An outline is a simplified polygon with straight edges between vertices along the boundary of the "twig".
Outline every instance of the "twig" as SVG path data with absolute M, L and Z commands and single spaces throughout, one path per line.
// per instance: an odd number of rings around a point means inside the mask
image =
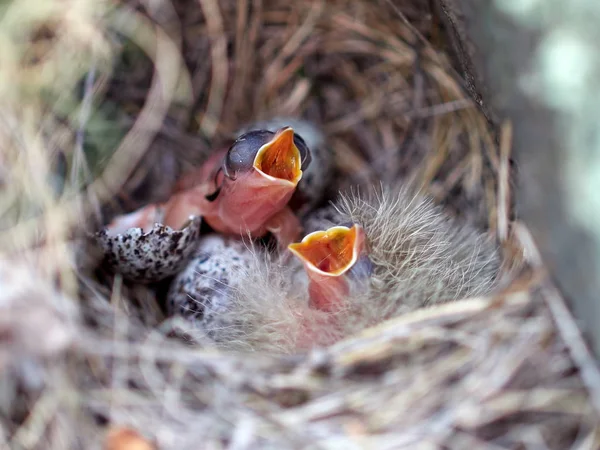
M 596 414 L 600 414 L 600 371 L 596 362 L 589 349 L 575 320 L 565 302 L 555 286 L 548 283 L 542 288 L 543 296 L 551 312 L 561 336 L 564 341 L 575 364 L 579 369 L 582 380 L 586 387 L 590 396 L 591 402 L 596 410 Z
M 582 379 L 590 394 L 591 402 L 598 413 L 600 413 L 600 371 L 589 349 L 575 320 L 556 287 L 547 282 L 542 288 L 543 297 L 553 317 L 559 332 L 575 364 L 579 369 Z M 525 250 L 527 259 L 532 266 L 543 269 L 544 264 L 540 253 L 529 230 L 523 225 L 519 225 L 515 230 L 515 235 Z
M 206 110 L 201 121 L 200 126 L 204 133 L 208 138 L 212 138 L 217 130 L 223 107 L 228 78 L 227 40 L 224 28 L 222 15 L 217 0 L 198 0 L 205 16 L 209 34 L 212 41 L 211 49 L 212 71 L 211 83 Z
M 78 127 L 75 140 L 74 157 L 71 170 L 71 180 L 72 186 L 78 186 L 78 180 L 81 169 L 86 179 L 86 184 L 92 181 L 92 175 L 83 148 L 85 137 L 85 129 L 91 115 L 94 91 L 94 83 L 97 71 L 96 65 L 93 63 L 85 78 L 84 93 L 78 118 Z M 98 221 L 101 221 L 100 205 L 97 196 L 91 191 L 88 199 L 92 205 L 92 208 Z
M 46 429 L 53 419 L 60 402 L 56 392 L 51 391 L 47 391 L 35 404 L 26 421 L 17 431 L 13 437 L 9 448 L 35 448 L 40 441 Z
M 507 121 L 502 124 L 500 140 L 500 166 L 498 176 L 497 225 L 498 238 L 501 242 L 505 242 L 508 237 L 510 187 L 509 182 L 509 161 L 512 144 L 512 124 Z

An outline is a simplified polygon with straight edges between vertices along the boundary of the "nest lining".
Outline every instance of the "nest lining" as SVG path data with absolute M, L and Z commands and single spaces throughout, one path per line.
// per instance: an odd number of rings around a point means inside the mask
M 21 124 L 7 135 L 3 164 L 38 171 L 10 170 L 11 184 L 5 198 L 23 198 L 18 213 L 8 208 L 2 220 L 15 225 L 3 232 L 2 249 L 16 257 L 0 266 L 4 284 L 17 282 L 31 291 L 3 291 L 1 307 L 20 317 L 0 323 L 7 344 L 0 379 L 0 440 L 11 448 L 103 448 L 107 429 L 124 425 L 164 448 L 278 448 L 598 448 L 599 431 L 590 376 L 581 379 L 582 359 L 572 360 L 573 342 L 559 332 L 563 317 L 547 307 L 552 289 L 537 270 L 514 282 L 507 292 L 492 298 L 464 300 L 413 312 L 372 327 L 345 341 L 301 355 L 278 356 L 224 352 L 217 348 L 193 346 L 179 337 L 193 331 L 185 321 L 165 321 L 154 289 L 123 283 L 120 277 L 96 280 L 86 272 L 87 256 L 70 246 L 69 227 L 80 214 L 79 203 L 40 194 L 47 187 L 37 181 L 53 164 L 34 166 L 36 159 L 46 162 L 57 146 L 64 150 L 83 133 L 51 118 L 62 115 L 58 107 L 48 119 L 48 98 L 34 97 L 28 113 L 6 107 L 2 113 Z M 55 92 L 87 73 L 84 99 L 93 88 L 134 119 L 142 138 L 121 146 L 109 164 L 85 171 L 81 152 L 67 155 L 77 177 L 67 178 L 67 193 L 77 190 L 86 173 L 102 173 L 107 191 L 95 189 L 80 208 L 89 213 L 117 191 L 132 204 L 154 201 L 170 189 L 151 179 L 172 181 L 177 177 L 157 170 L 156 158 L 178 173 L 206 158 L 209 143 L 226 141 L 242 123 L 278 114 L 302 116 L 321 123 L 336 155 L 339 176 L 332 190 L 409 179 L 465 220 L 494 234 L 509 218 L 497 192 L 508 192 L 507 153 L 499 153 L 481 116 L 465 97 L 442 52 L 419 39 L 435 42 L 440 30 L 421 2 L 354 2 L 202 1 L 163 3 L 156 11 L 133 2 L 120 4 L 108 15 L 104 4 L 79 3 L 70 10 L 51 1 L 45 16 L 55 33 L 35 34 L 28 43 L 34 49 L 43 44 L 56 48 L 41 67 L 33 57 L 13 66 L 31 74 L 15 92 L 3 93 L 7 102 L 46 89 Z M 112 74 L 107 63 L 116 29 L 150 54 L 164 90 L 159 100 L 142 57 Z M 39 348 L 24 331 L 34 321 L 16 307 L 31 297 L 42 302 L 49 326 L 40 331 L 39 339 L 55 344 Z M 10 270 L 36 242 L 38 229 L 44 230 L 41 250 L 16 277 Z M 524 246 L 511 235 L 504 237 L 509 259 L 519 258 Z M 96 58 L 77 58 L 76 68 L 65 63 L 62 47 Z M 158 118 L 169 109 L 168 128 L 143 108 L 156 101 Z M 36 77 L 48 64 L 69 77 Z M 64 306 L 64 296 L 78 299 L 79 309 Z M 30 212 L 42 209 L 42 219 L 32 225 Z M 27 154 L 26 161 L 15 159 L 15 147 Z M 101 108 L 103 121 L 120 124 Z M 51 135 L 48 141 L 39 138 L 38 127 Z M 80 45 L 73 49 L 67 44 L 77 37 Z M 89 78 L 90 63 L 98 75 Z

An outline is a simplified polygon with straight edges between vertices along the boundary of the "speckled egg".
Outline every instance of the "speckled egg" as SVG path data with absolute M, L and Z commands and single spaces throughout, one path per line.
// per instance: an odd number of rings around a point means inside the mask
M 274 132 L 285 126 L 291 126 L 294 130 L 295 134 L 302 138 L 310 150 L 312 159 L 307 169 L 303 171 L 302 178 L 298 185 L 294 200 L 301 205 L 298 211 L 301 216 L 313 208 L 322 200 L 328 185 L 331 181 L 333 169 L 334 157 L 332 149 L 328 146 L 324 135 L 315 124 L 303 119 L 283 117 L 279 117 L 268 120 L 254 123 L 243 128 L 240 133 L 254 130 L 265 129 Z
M 128 280 L 146 283 L 159 281 L 178 272 L 183 269 L 196 248 L 200 234 L 201 218 L 196 216 L 178 231 L 156 222 L 148 232 L 141 228 L 131 228 L 117 234 L 113 233 L 106 229 L 102 230 L 95 235 L 96 240 L 103 250 L 106 263 L 115 273 L 119 273 Z
M 233 289 L 239 288 L 243 276 L 250 268 L 254 255 L 245 242 L 233 238 L 214 234 L 202 237 L 190 261 L 184 270 L 177 275 L 170 287 L 167 298 L 167 310 L 170 315 L 181 315 L 191 320 L 210 334 L 210 330 L 215 328 L 220 322 L 222 313 L 226 311 L 231 303 L 230 295 Z

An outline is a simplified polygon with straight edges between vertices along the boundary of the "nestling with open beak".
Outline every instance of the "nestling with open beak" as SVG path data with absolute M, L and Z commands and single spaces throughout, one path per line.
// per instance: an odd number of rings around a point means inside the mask
M 274 255 L 269 259 L 251 259 L 249 269 L 235 282 L 244 289 L 229 290 L 227 316 L 231 325 L 216 330 L 219 346 L 225 349 L 262 351 L 272 353 L 292 353 L 318 346 L 328 345 L 382 321 L 419 308 L 473 296 L 488 295 L 502 284 L 501 257 L 498 247 L 489 236 L 448 215 L 430 199 L 419 194 L 417 188 L 402 185 L 382 188 L 366 194 L 341 194 L 335 206 L 315 211 L 303 220 L 308 236 L 289 248 L 298 258 L 284 259 L 282 255 Z
M 311 164 L 303 168 L 303 175 L 289 204 L 295 211 L 298 216 L 303 217 L 317 206 L 322 200 L 330 187 L 334 170 L 334 152 L 328 144 L 325 135 L 316 124 L 308 120 L 290 117 L 276 117 L 268 120 L 256 122 L 243 128 L 245 132 L 256 130 L 268 130 L 274 132 L 285 126 L 291 126 L 297 135 L 301 137 L 305 144 L 310 149 L 311 159 Z
M 349 284 L 346 278 L 347 274 L 355 265 L 360 258 L 368 258 L 364 253 L 365 247 L 365 235 L 361 226 L 355 224 L 351 228 L 344 226 L 335 226 L 323 231 L 316 231 L 309 234 L 299 243 L 290 244 L 288 247 L 293 254 L 298 257 L 303 264 L 309 279 L 308 289 L 310 306 L 323 311 L 330 312 L 343 306 L 344 298 L 348 296 L 350 292 Z
M 283 255 L 273 254 L 249 247 L 242 241 L 230 237 L 213 234 L 201 238 L 195 253 L 187 267 L 174 278 L 167 297 L 167 309 L 170 315 L 177 315 L 187 318 L 195 328 L 219 346 L 252 349 L 252 330 L 257 325 L 270 336 L 269 341 L 259 343 L 281 349 L 307 350 L 316 345 L 329 345 L 344 335 L 345 324 L 341 323 L 348 315 L 346 299 L 350 296 L 364 295 L 368 291 L 369 273 L 355 270 L 368 259 L 365 253 L 365 237 L 361 226 L 355 225 L 351 227 L 336 226 L 324 231 L 317 231 L 304 238 L 302 242 L 289 246 L 299 258 L 284 263 Z M 269 281 L 268 285 L 261 283 L 263 277 Z
M 291 243 L 302 230 L 299 221 L 287 205 L 303 175 L 303 171 L 310 163 L 310 151 L 302 139 L 295 135 L 292 127 L 283 127 L 275 133 L 264 130 L 251 131 L 241 136 L 228 150 L 220 170 L 216 175 L 216 189 L 204 212 L 205 220 L 217 231 L 227 234 L 250 234 L 254 237 L 260 237 L 269 232 L 273 233 L 281 244 Z
M 120 218 L 108 227 L 121 227 L 124 222 L 129 226 L 139 218 L 147 219 L 148 215 L 158 217 L 160 212 L 162 224 L 178 229 L 192 216 L 201 216 L 215 231 L 227 235 L 261 237 L 270 232 L 275 236 L 282 247 L 294 241 L 301 231 L 300 222 L 287 205 L 311 160 L 311 154 L 303 139 L 296 135 L 291 127 L 284 127 L 274 133 L 266 130 L 254 130 L 240 136 L 229 149 L 214 154 L 195 175 L 199 179 L 197 184 L 175 194 L 162 206 L 152 205 Z

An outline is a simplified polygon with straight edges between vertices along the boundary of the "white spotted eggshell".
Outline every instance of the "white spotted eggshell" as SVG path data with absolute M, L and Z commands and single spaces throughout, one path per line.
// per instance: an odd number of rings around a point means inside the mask
M 226 311 L 231 303 L 231 294 L 233 289 L 238 289 L 245 273 L 250 269 L 254 255 L 245 243 L 232 237 L 227 237 L 215 234 L 202 237 L 190 261 L 185 269 L 177 275 L 171 284 L 167 298 L 167 310 L 170 315 L 180 315 L 193 321 L 197 325 L 207 331 L 214 328 L 219 320 L 219 315 Z
M 106 264 L 116 273 L 118 273 L 128 280 L 140 282 L 157 282 L 182 270 L 197 246 L 200 233 L 201 217 L 194 217 L 181 230 L 175 230 L 167 226 L 157 223 L 147 232 L 140 228 L 131 228 L 121 233 L 115 234 L 103 229 L 94 236 L 104 252 Z

